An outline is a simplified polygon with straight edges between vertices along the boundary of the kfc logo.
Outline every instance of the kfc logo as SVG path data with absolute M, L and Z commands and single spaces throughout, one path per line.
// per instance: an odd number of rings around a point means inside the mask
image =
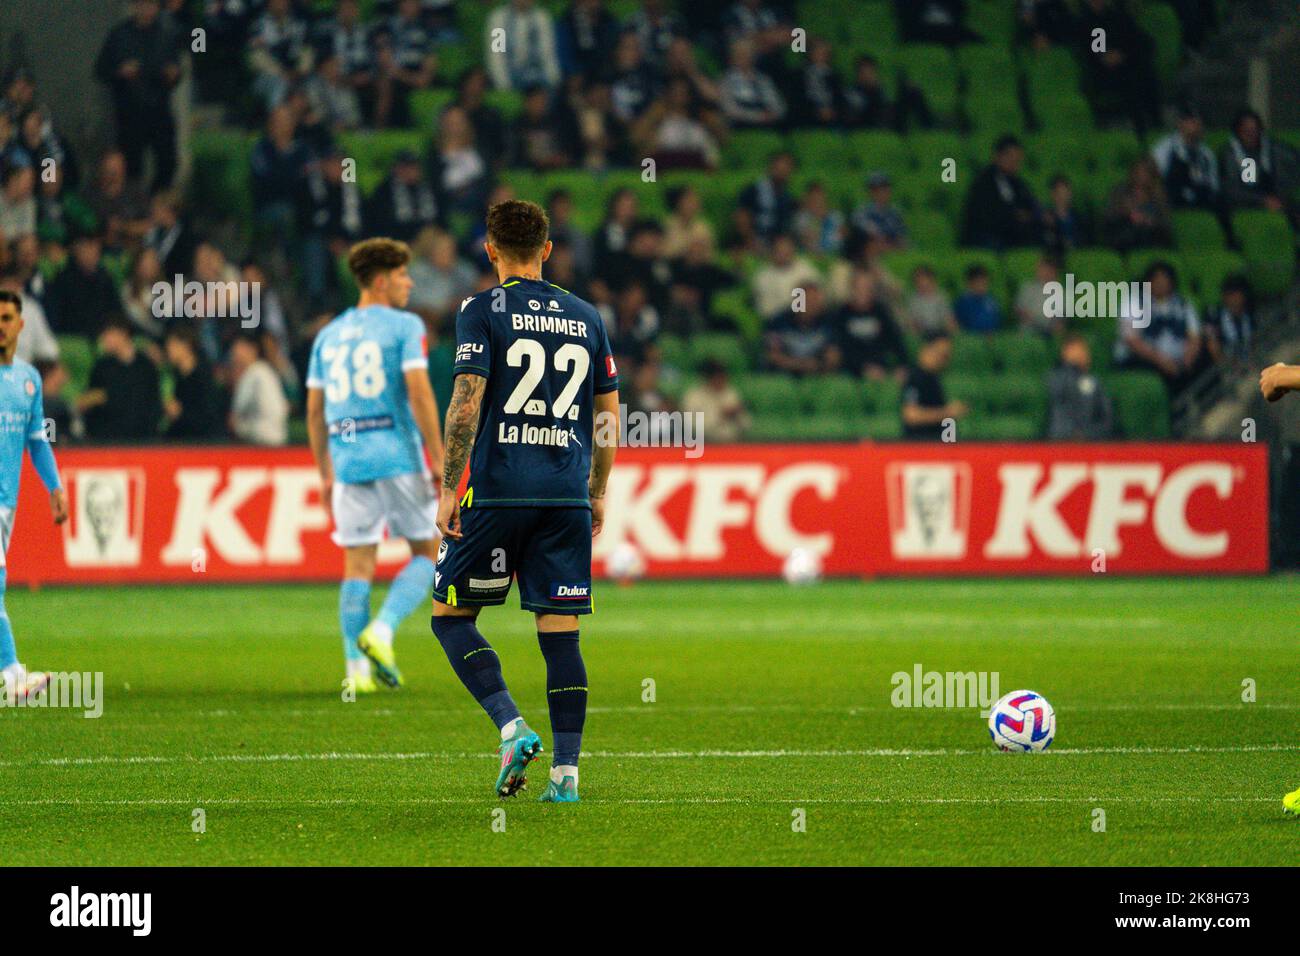
M 118 567 L 139 565 L 141 558 L 143 531 L 145 480 L 143 468 L 79 468 L 66 470 L 65 474 L 70 504 L 70 519 L 63 527 L 64 556 L 69 567 Z
M 887 465 L 886 477 L 892 552 L 896 559 L 962 559 L 966 554 L 969 529 L 972 479 L 970 465 L 963 463 L 935 462 L 903 462 Z

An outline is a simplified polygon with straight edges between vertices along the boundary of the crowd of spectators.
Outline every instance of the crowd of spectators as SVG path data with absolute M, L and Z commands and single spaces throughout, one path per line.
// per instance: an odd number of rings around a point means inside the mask
M 805 56 L 789 56 L 793 5 L 779 0 L 733 0 L 717 11 L 650 0 L 622 20 L 601 0 L 571 0 L 557 16 L 535 0 L 489 2 L 483 37 L 462 35 L 453 0 L 338 0 L 332 10 L 299 0 L 132 0 L 130 16 L 111 31 L 93 68 L 112 96 L 118 142 L 82 167 L 23 69 L 7 76 L 0 116 L 0 281 L 24 294 L 24 354 L 48 368 L 46 396 L 56 401 L 66 382 L 56 336 L 77 336 L 98 350 L 87 388 L 69 404 L 70 428 L 90 440 L 231 439 L 274 445 L 286 441 L 312 335 L 351 295 L 335 265 L 350 242 L 385 234 L 413 244 L 414 310 L 425 319 L 434 349 L 452 338 L 456 303 L 495 281 L 481 251 L 483 211 L 514 192 L 510 172 L 639 168 L 715 170 L 728 139 L 743 129 L 914 129 L 935 123 L 922 89 L 863 53 L 844 69 L 830 40 L 812 35 Z M 898 381 L 907 395 L 933 396 L 953 338 L 1014 331 L 1051 338 L 1062 354 L 1051 395 L 1090 375 L 1087 347 L 1044 310 L 1046 284 L 1059 280 L 1070 251 L 1103 244 L 1119 251 L 1171 245 L 1171 211 L 1196 207 L 1226 218 L 1233 209 L 1264 208 L 1296 216 L 1297 152 L 1268 135 L 1258 114 L 1243 109 L 1218 155 L 1209 149 L 1195 103 L 1178 107 L 1176 128 L 1159 138 L 1096 212 L 1077 202 L 1070 177 L 1057 174 L 1042 197 L 1025 180 L 1025 143 L 1010 133 L 997 140 L 985 167 L 960 178 L 961 213 L 954 226 L 963 247 L 993 250 L 1042 249 L 1040 263 L 1004 311 L 984 266 L 970 265 L 955 298 L 928 265 L 895 275 L 889 254 L 915 249 L 909 214 L 885 168 L 864 176 L 856 203 L 840 209 L 829 186 L 843 169 L 803 170 L 792 151 L 776 150 L 722 221 L 708 217 L 695 187 L 628 187 L 613 192 L 597 228 L 583 229 L 574 207 L 590 199 L 561 187 L 546 197 L 555 245 L 547 277 L 596 304 L 608 326 L 632 401 L 646 408 L 699 407 L 722 436 L 743 437 L 750 419 L 723 363 L 675 369 L 658 348 L 660 337 L 735 330 L 713 307 L 721 293 L 743 290 L 764 324 L 757 367 L 797 377 L 830 373 Z M 183 66 L 181 40 L 194 22 L 207 28 L 214 62 L 244 76 L 252 110 L 231 112 L 261 125 L 250 155 L 254 226 L 247 256 L 175 191 L 176 129 L 170 100 Z M 1115 361 L 1157 371 L 1175 392 L 1208 365 L 1238 366 L 1249 354 L 1254 322 L 1251 289 L 1236 275 L 1203 314 L 1181 295 L 1175 268 L 1158 262 L 1146 273 L 1155 291 L 1148 323 L 1120 316 Z M 1085 25 L 1104 20 L 1112 32 L 1107 56 L 1079 56 L 1100 116 L 1110 96 L 1143 134 L 1162 124 L 1149 44 L 1121 0 L 1086 0 L 1081 11 L 1059 0 L 1023 0 L 1017 9 L 1020 44 L 1081 50 Z M 414 94 L 451 83 L 423 152 L 399 150 L 363 191 L 342 142 L 351 130 L 410 127 Z M 905 0 L 895 10 L 904 40 L 954 46 L 982 42 L 962 0 Z M 261 291 L 253 326 L 200 309 L 197 319 L 155 289 L 177 276 L 212 286 L 254 282 Z M 481 52 L 452 82 L 440 68 L 443 56 L 482 44 Z M 1211 14 L 1195 2 L 1180 5 L 1189 39 L 1208 28 Z M 490 103 L 489 90 L 516 90 L 523 106 L 512 118 Z M 920 434 L 933 423 L 903 411 L 907 434 Z M 1093 433 L 1071 412 L 1059 433 Z M 661 190 L 666 215 L 651 214 L 649 190 Z M 1245 159 L 1260 171 L 1249 183 L 1238 173 Z

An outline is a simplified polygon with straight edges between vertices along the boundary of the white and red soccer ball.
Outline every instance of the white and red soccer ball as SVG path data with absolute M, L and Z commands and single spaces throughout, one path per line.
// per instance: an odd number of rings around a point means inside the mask
M 992 707 L 988 719 L 989 732 L 995 746 L 1002 751 L 1013 752 L 1041 752 L 1051 746 L 1056 730 L 1056 721 L 1053 708 L 1045 698 L 1031 690 L 1015 690 L 1001 697 Z

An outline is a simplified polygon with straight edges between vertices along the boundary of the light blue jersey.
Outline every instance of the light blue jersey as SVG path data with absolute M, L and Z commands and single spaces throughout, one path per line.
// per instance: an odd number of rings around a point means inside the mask
M 0 365 L 0 505 L 13 509 L 17 503 L 24 451 L 31 442 L 34 461 L 36 457 L 38 443 L 49 450 L 45 433 L 41 378 L 36 369 L 28 363 L 15 358 L 11 365 Z
M 404 374 L 412 369 L 427 369 L 425 329 L 422 320 L 410 312 L 375 305 L 347 310 L 320 331 L 313 344 L 306 387 L 323 389 L 325 418 L 329 428 L 329 449 L 337 482 L 359 484 L 426 470 L 422 440 L 410 409 Z

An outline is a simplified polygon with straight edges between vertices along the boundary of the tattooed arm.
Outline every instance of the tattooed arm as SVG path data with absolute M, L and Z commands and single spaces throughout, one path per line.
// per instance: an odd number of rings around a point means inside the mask
M 594 538 L 603 528 L 606 485 L 615 458 L 620 430 L 619 419 L 618 391 L 595 395 L 595 419 L 593 431 L 593 449 L 589 482 L 589 493 L 592 510 L 592 532 Z
M 477 374 L 461 374 L 456 377 L 452 396 L 449 403 L 444 431 L 444 451 L 442 485 L 437 522 L 439 531 L 446 537 L 460 538 L 460 526 L 458 488 L 472 449 L 479 419 L 480 407 L 487 379 Z

